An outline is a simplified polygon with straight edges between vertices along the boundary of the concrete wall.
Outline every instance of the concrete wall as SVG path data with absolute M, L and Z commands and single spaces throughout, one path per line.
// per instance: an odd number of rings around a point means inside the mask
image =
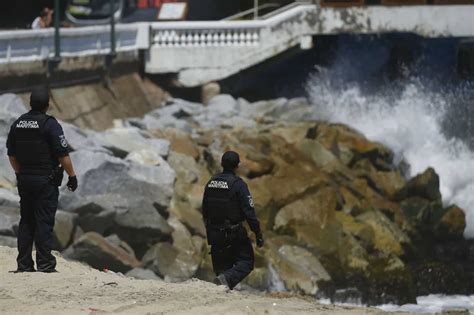
M 118 76 L 111 79 L 108 84 L 102 81 L 86 84 L 52 89 L 52 98 L 50 103 L 51 107 L 49 113 L 62 120 L 76 125 L 82 127 L 98 130 L 102 130 L 112 126 L 115 119 L 141 116 L 155 108 L 159 107 L 168 94 L 156 85 L 147 79 L 142 78 L 136 73 L 131 73 Z M 27 105 L 29 102 L 29 93 L 21 93 L 20 95 Z

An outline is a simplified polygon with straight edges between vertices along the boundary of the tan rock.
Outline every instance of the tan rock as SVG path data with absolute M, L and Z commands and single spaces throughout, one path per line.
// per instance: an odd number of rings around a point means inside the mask
M 139 261 L 130 253 L 121 247 L 106 239 L 99 234 L 94 232 L 88 232 L 83 235 L 63 254 L 67 258 L 82 261 L 99 270 L 108 269 L 113 271 L 125 273 L 126 272 L 141 265 Z
M 365 271 L 369 266 L 368 258 L 368 254 L 364 247 L 349 233 L 342 238 L 338 248 L 339 257 L 342 264 L 347 268 L 354 270 L 358 270 Z
M 190 134 L 178 129 L 172 128 L 168 128 L 166 129 L 156 129 L 149 132 L 153 135 L 158 138 L 162 138 L 167 139 L 170 143 L 170 150 L 178 153 L 193 157 L 195 159 L 199 159 L 200 153 L 195 143 L 191 138 Z
M 275 218 L 274 230 L 286 234 L 295 236 L 297 240 L 315 247 L 323 251 L 332 251 L 336 250 L 338 241 L 341 236 L 341 230 L 339 222 L 335 219 L 336 207 L 336 192 L 334 188 L 330 187 L 324 187 L 315 193 L 304 197 L 293 202 L 280 209 Z
M 340 211 L 337 211 L 335 215 L 337 221 L 341 224 L 342 230 L 346 235 L 351 235 L 359 239 L 363 243 L 365 247 L 372 245 L 374 241 L 374 233 L 371 227 L 363 222 L 352 216 L 347 214 Z
M 272 266 L 287 289 L 312 295 L 316 294 L 319 290 L 318 283 L 322 281 L 330 281 L 331 279 L 328 273 L 315 256 L 305 249 L 295 245 L 291 245 L 291 241 L 285 238 L 274 238 L 268 240 L 268 250 L 267 255 Z
M 356 218 L 372 227 L 374 234 L 374 248 L 386 254 L 394 254 L 398 256 L 404 254 L 403 245 L 408 245 L 411 243 L 409 237 L 384 215 L 378 211 L 372 211 L 361 214 Z
M 455 205 L 453 205 L 446 209 L 446 213 L 442 216 L 438 224 L 437 229 L 437 233 L 443 235 L 447 238 L 462 238 L 466 225 L 465 213 L 462 209 Z
M 401 189 L 397 192 L 395 196 L 396 200 L 401 200 L 406 199 L 410 197 L 419 197 L 427 199 L 431 201 L 436 201 L 441 199 L 441 195 L 439 185 L 439 176 L 431 166 L 422 173 L 417 175 L 408 181 L 408 183 Z

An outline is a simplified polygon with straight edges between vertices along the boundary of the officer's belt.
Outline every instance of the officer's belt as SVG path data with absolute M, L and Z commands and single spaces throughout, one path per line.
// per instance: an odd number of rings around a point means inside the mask
M 234 224 L 229 223 L 227 224 L 216 224 L 210 223 L 209 226 L 210 228 L 224 230 L 236 230 L 243 227 L 243 223 L 241 222 Z

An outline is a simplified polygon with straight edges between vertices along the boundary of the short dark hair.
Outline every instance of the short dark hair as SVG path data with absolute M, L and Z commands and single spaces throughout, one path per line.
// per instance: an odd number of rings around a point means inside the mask
M 47 87 L 45 86 L 41 86 L 33 89 L 30 98 L 30 105 L 33 110 L 43 110 L 49 106 L 49 91 Z
M 237 168 L 240 162 L 240 158 L 238 153 L 234 151 L 228 151 L 223 154 L 221 161 L 221 165 L 224 169 L 225 170 L 233 170 Z

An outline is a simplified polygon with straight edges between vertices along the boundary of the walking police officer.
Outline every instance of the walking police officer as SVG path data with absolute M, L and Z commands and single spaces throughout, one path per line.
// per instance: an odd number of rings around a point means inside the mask
M 69 179 L 67 186 L 69 190 L 75 191 L 78 185 L 70 157 L 68 144 L 63 133 L 62 128 L 55 118 L 46 114 L 49 107 L 49 93 L 47 87 L 41 87 L 33 90 L 30 99 L 31 111 L 19 117 L 11 127 L 7 141 L 8 156 L 12 167 L 17 175 L 18 191 L 21 199 L 20 204 L 21 217 L 18 234 L 18 245 L 17 272 L 31 272 L 35 271 L 32 255 L 32 247 L 34 241 L 36 249 L 36 260 L 37 270 L 43 272 L 56 272 L 56 258 L 51 254 L 53 239 L 53 230 L 58 202 L 58 188 L 61 184 L 64 170 L 68 173 Z
M 239 177 L 234 174 L 240 162 L 239 154 L 230 150 L 223 154 L 221 162 L 223 172 L 212 177 L 205 187 L 202 210 L 207 232 L 208 243 L 211 247 L 211 255 L 214 270 L 217 276 L 214 282 L 219 285 L 225 285 L 231 290 L 254 269 L 254 252 L 246 230 L 242 223 L 246 220 L 250 228 L 256 235 L 257 246 L 261 248 L 264 242 L 260 228 L 259 222 L 256 216 L 252 197 L 245 182 Z

